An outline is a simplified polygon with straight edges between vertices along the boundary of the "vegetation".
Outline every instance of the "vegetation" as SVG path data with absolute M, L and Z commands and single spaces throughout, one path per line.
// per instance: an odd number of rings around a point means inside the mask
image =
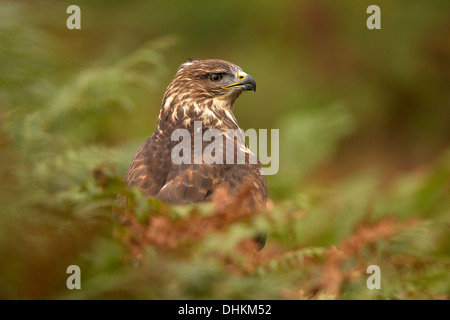
M 67 30 L 67 3 L 50 1 L 1 1 L 0 10 L 0 299 L 449 299 L 450 289 L 450 125 L 450 81 L 449 3 L 444 1 L 407 3 L 379 1 L 382 12 L 382 30 L 368 30 L 365 25 L 367 1 L 274 1 L 246 2 L 177 1 L 172 7 L 161 1 L 136 1 L 127 5 L 102 1 L 76 1 L 81 8 L 82 30 Z M 220 58 L 236 63 L 257 80 L 258 92 L 239 97 L 235 113 L 242 128 L 280 129 L 280 171 L 268 179 L 270 203 L 268 210 L 251 218 L 239 212 L 239 202 L 216 208 L 210 205 L 172 206 L 145 197 L 137 190 L 126 190 L 122 178 L 138 146 L 153 132 L 164 90 L 177 68 L 187 58 Z M 76 264 L 81 268 L 81 290 L 67 290 L 67 266 Z M 369 290 L 366 285 L 368 265 L 378 265 L 381 270 L 381 290 Z M 257 253 L 248 241 L 257 230 L 268 231 L 267 247 Z M 112 213 L 116 194 L 126 194 L 131 200 L 123 218 Z

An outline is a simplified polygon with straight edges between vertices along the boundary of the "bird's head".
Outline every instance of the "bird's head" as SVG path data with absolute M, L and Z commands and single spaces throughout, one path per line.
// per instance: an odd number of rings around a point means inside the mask
M 256 84 L 254 79 L 248 74 L 243 71 L 239 66 L 223 60 L 211 59 L 206 60 L 190 60 L 180 66 L 171 84 L 168 89 L 176 89 L 177 93 L 188 93 L 198 102 L 211 99 L 224 101 L 232 106 L 234 102 L 244 90 L 249 90 L 256 91 Z
M 239 97 L 242 92 L 247 90 L 256 91 L 256 84 L 254 79 L 235 64 L 223 60 L 211 59 L 206 60 L 190 60 L 180 66 L 175 76 L 169 85 L 163 99 L 161 114 L 160 119 L 178 124 L 175 126 L 184 126 L 189 124 L 191 120 L 199 117 L 206 123 L 213 123 L 220 124 L 224 117 L 227 118 L 233 117 L 228 112 L 232 111 L 235 100 Z

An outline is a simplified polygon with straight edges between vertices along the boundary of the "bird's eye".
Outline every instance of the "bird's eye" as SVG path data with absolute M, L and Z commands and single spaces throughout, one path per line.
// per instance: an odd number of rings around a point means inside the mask
M 210 79 L 211 81 L 216 82 L 220 81 L 223 77 L 222 74 L 218 73 L 213 73 L 215 74 L 211 74 Z

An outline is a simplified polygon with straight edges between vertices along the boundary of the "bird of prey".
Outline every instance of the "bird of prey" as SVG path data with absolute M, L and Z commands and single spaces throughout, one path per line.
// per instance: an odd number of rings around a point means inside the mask
M 267 187 L 260 163 L 247 147 L 243 138 L 230 133 L 241 130 L 233 113 L 234 103 L 243 91 L 256 91 L 256 81 L 238 66 L 223 60 L 209 59 L 207 60 L 190 60 L 180 65 L 173 79 L 168 86 L 164 95 L 156 129 L 152 135 L 139 147 L 125 176 L 126 183 L 139 188 L 146 195 L 171 204 L 201 203 L 211 201 L 223 189 L 230 198 L 238 197 L 240 190 L 245 187 L 248 191 L 240 204 L 240 209 L 249 212 L 259 212 L 267 206 Z M 183 141 L 190 149 L 176 149 Z M 211 143 L 223 139 L 223 144 L 215 144 L 216 148 L 211 148 Z M 215 135 L 205 138 L 212 131 Z M 178 161 L 179 156 L 186 161 Z M 237 156 L 243 154 L 243 160 Z M 180 130 L 184 135 L 179 134 Z

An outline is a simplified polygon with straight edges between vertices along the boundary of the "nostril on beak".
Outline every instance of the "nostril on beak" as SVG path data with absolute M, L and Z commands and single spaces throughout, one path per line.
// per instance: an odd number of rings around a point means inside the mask
M 240 81 L 241 81 L 246 78 L 246 74 L 247 75 L 245 72 L 239 71 L 238 73 L 238 77 Z

